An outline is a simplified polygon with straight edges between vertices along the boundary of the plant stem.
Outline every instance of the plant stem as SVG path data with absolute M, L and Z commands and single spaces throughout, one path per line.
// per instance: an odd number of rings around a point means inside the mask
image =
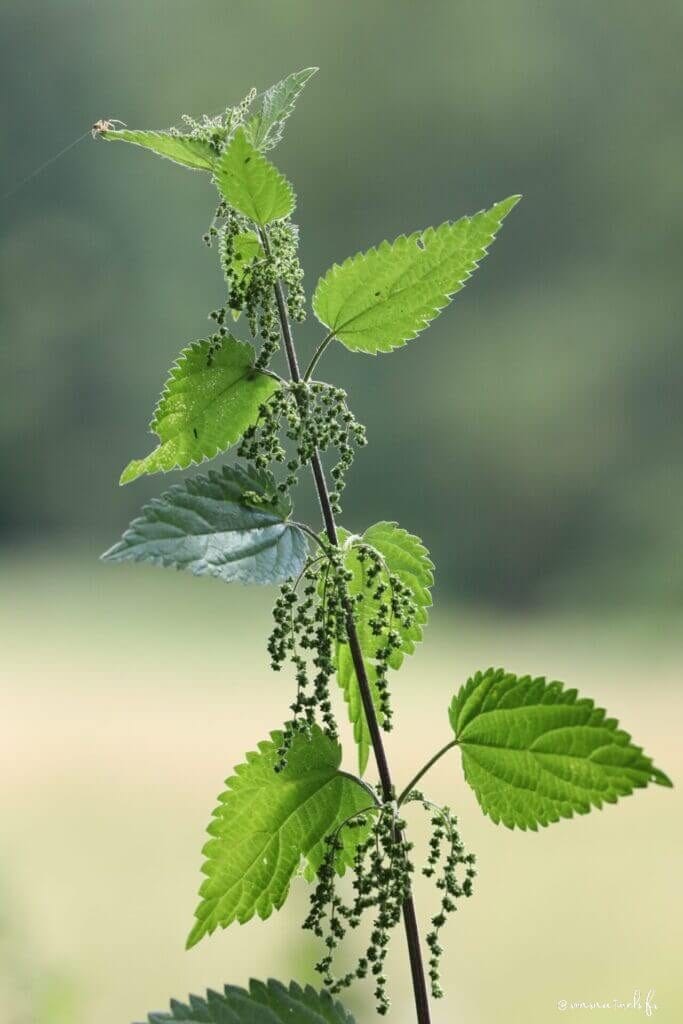
M 349 602 L 347 606 L 346 631 L 365 715 L 370 733 L 384 800 L 388 802 L 394 799 L 395 792 L 372 696 L 352 609 Z M 419 933 L 412 893 L 410 891 L 402 905 L 404 925 L 409 954 L 417 1020 L 419 1024 L 430 1024 L 431 1018 Z M 319 453 L 315 451 L 311 459 L 311 466 L 326 533 L 331 544 L 337 548 L 338 538 L 335 519 Z M 274 284 L 274 289 L 288 366 L 292 381 L 297 384 L 302 380 L 282 286 L 279 280 Z M 260 230 L 261 241 L 267 257 L 271 254 L 268 235 L 265 228 Z
M 398 799 L 398 805 L 401 806 L 405 799 L 411 791 L 432 766 L 448 751 L 458 744 L 458 739 L 453 739 L 442 748 L 422 767 L 405 788 Z

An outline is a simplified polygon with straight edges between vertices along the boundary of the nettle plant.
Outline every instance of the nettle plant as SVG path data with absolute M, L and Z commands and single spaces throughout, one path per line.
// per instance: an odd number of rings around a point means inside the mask
M 291 326 L 307 316 L 292 187 L 265 155 L 282 139 L 284 125 L 313 69 L 305 69 L 214 117 L 184 118 L 184 131 L 117 131 L 107 122 L 97 132 L 103 139 L 128 141 L 212 177 L 219 201 L 204 241 L 216 249 L 227 287 L 222 306 L 210 313 L 212 333 L 183 350 L 169 375 L 150 426 L 160 442 L 149 455 L 128 463 L 120 482 L 200 464 L 235 447 L 240 461 L 182 481 L 148 504 L 103 558 L 110 562 L 142 561 L 234 582 L 280 585 L 267 647 L 273 669 L 291 675 L 291 715 L 233 770 L 209 825 L 199 902 L 188 948 L 215 931 L 282 908 L 297 874 L 310 882 L 310 908 L 303 925 L 322 942 L 317 970 L 326 989 L 251 981 L 248 990 L 231 986 L 149 1016 L 151 1022 L 348 1024 L 352 1018 L 333 997 L 357 979 L 370 978 L 379 1014 L 389 1008 L 384 962 L 393 929 L 404 922 L 418 1022 L 430 1021 L 429 996 L 440 997 L 441 932 L 447 918 L 473 890 L 474 855 L 466 851 L 452 809 L 434 803 L 417 787 L 430 767 L 451 750 L 459 749 L 466 780 L 492 822 L 531 831 L 611 802 L 651 782 L 669 786 L 670 781 L 604 711 L 562 684 L 494 669 L 475 673 L 454 695 L 449 710 L 450 738 L 405 786 L 394 785 L 382 737 L 394 725 L 390 681 L 420 641 L 427 621 L 434 567 L 421 540 L 390 520 L 376 523 L 359 536 L 338 525 L 344 486 L 356 449 L 366 444 L 365 432 L 348 407 L 346 392 L 314 375 L 328 346 L 341 342 L 351 353 L 386 354 L 414 339 L 443 310 L 477 267 L 519 197 L 514 195 L 489 209 L 381 244 L 332 267 L 317 283 L 311 305 L 325 332 L 306 369 L 301 371 Z M 405 833 L 408 804 L 424 809 L 432 831 L 420 870 L 434 884 L 437 906 L 426 935 L 427 973 L 412 893 L 416 854 Z M 324 528 L 294 520 L 291 493 L 301 472 L 311 468 Z M 344 770 L 333 688 L 341 688 L 357 749 L 358 774 Z M 363 952 L 352 970 L 335 972 L 335 953 L 347 934 L 361 927 Z M 238 340 L 232 332 L 244 320 L 252 340 Z M 378 776 L 363 780 L 371 751 Z M 273 368 L 282 348 L 285 377 Z

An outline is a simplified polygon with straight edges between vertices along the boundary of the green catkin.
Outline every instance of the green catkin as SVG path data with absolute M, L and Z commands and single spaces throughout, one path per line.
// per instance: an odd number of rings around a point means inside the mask
M 435 885 L 442 895 L 440 909 L 431 921 L 432 927 L 426 937 L 426 943 L 430 952 L 429 969 L 432 997 L 441 998 L 444 994 L 440 982 L 440 967 L 443 950 L 439 940 L 448 915 L 456 911 L 458 899 L 472 896 L 476 856 L 466 852 L 457 828 L 457 819 L 446 806 L 440 807 L 427 800 L 420 791 L 413 790 L 405 800 L 419 802 L 430 815 L 432 829 L 427 862 L 421 872 L 427 878 L 435 878 Z
M 345 620 L 345 592 L 347 574 L 339 552 L 309 560 L 297 583 L 286 582 L 282 586 L 273 611 L 274 625 L 268 641 L 272 669 L 279 672 L 288 661 L 293 666 L 296 682 L 296 697 L 290 706 L 293 716 L 285 725 L 282 744 L 278 752 L 277 772 L 285 768 L 288 751 L 295 736 L 301 732 L 310 733 L 311 726 L 319 719 L 324 732 L 334 740 L 339 736 L 329 691 L 330 681 L 336 670 L 335 643 L 343 633 Z
M 279 390 L 261 407 L 257 424 L 246 431 L 238 449 L 238 455 L 264 468 L 273 462 L 284 463 L 286 458 L 285 442 L 292 451 L 286 463 L 287 475 L 278 485 L 281 494 L 288 493 L 297 483 L 299 470 L 308 463 L 316 451 L 324 455 L 331 450 L 338 451 L 338 460 L 330 472 L 336 488 L 331 496 L 336 513 L 341 510 L 340 499 L 345 486 L 345 479 L 353 461 L 354 449 L 367 443 L 364 427 L 356 421 L 346 404 L 346 394 L 342 390 L 320 382 L 282 383 Z
M 318 883 L 311 896 L 310 911 L 302 926 L 323 940 L 327 952 L 315 966 L 333 995 L 349 986 L 356 979 L 373 978 L 377 1012 L 384 1016 L 389 1010 L 385 964 L 391 933 L 400 921 L 403 903 L 410 890 L 413 867 L 409 855 L 413 846 L 403 839 L 402 833 L 405 823 L 399 816 L 394 803 L 382 805 L 367 837 L 357 848 L 353 868 L 353 900 L 348 905 L 336 892 L 335 858 L 342 847 L 341 834 L 343 828 L 353 828 L 368 824 L 369 815 L 361 815 L 347 822 L 328 838 L 326 853 L 318 874 Z M 353 969 L 342 976 L 336 978 L 332 972 L 335 951 L 349 929 L 357 929 L 367 911 L 374 911 L 368 945 Z
M 235 317 L 245 313 L 252 337 L 261 337 L 262 345 L 256 363 L 257 368 L 266 369 L 279 346 L 279 322 L 273 287 L 278 275 L 279 246 L 269 258 L 262 253 L 255 255 L 246 265 L 236 247 L 239 236 L 252 232 L 249 221 L 223 203 L 217 209 L 208 233 L 203 236 L 205 242 L 211 246 L 213 238 L 217 238 L 219 260 L 227 287 L 227 306 L 209 315 L 223 324 L 228 308 Z M 215 226 L 221 220 L 220 227 Z
M 403 838 L 405 824 L 394 803 L 384 803 L 375 814 L 363 813 L 343 823 L 326 841 L 326 852 L 317 874 L 317 884 L 310 898 L 310 910 L 302 926 L 324 942 L 325 953 L 315 966 L 324 983 L 334 995 L 352 984 L 354 980 L 373 976 L 377 1013 L 385 1015 L 389 1008 L 385 964 L 391 933 L 400 920 L 403 902 L 410 891 L 414 868 L 410 855 L 414 847 Z M 429 971 L 432 994 L 437 999 L 443 995 L 440 983 L 440 965 L 442 954 L 439 937 L 448 915 L 455 911 L 458 899 L 471 896 L 475 857 L 465 851 L 457 829 L 457 820 L 447 807 L 439 807 L 429 802 L 418 790 L 409 793 L 406 801 L 417 801 L 429 812 L 432 829 L 427 860 L 422 872 L 425 877 L 434 878 L 436 889 L 441 893 L 440 910 L 432 919 L 432 928 L 426 940 L 430 952 Z M 356 849 L 353 867 L 353 898 L 347 904 L 337 891 L 336 857 L 343 846 L 341 835 L 344 829 L 365 826 L 370 822 L 371 826 L 368 836 Z M 368 910 L 373 912 L 369 943 L 353 968 L 342 976 L 334 976 L 333 969 L 335 952 L 348 931 L 358 928 Z M 464 868 L 462 881 L 456 874 Z
M 294 584 L 287 582 L 282 587 L 274 609 L 274 626 L 268 642 L 272 670 L 279 671 L 288 660 L 293 667 L 297 686 L 295 701 L 289 706 L 294 716 L 285 726 L 277 768 L 282 771 L 294 736 L 302 730 L 309 733 L 312 725 L 319 718 L 326 733 L 335 739 L 338 734 L 329 692 L 330 680 L 336 670 L 336 644 L 346 642 L 346 624 L 349 612 L 357 617 L 361 606 L 365 604 L 371 609 L 370 626 L 378 641 L 374 659 L 380 716 L 384 730 L 392 729 L 392 712 L 386 675 L 393 656 L 401 648 L 401 634 L 393 627 L 398 622 L 409 629 L 415 621 L 416 607 L 409 590 L 395 574 L 388 573 L 381 555 L 371 545 L 360 543 L 354 551 L 363 571 L 364 593 L 355 595 L 355 602 L 351 603 L 348 588 L 355 575 L 346 566 L 343 552 L 328 548 L 323 555 L 309 561 L 299 580 Z M 264 406 L 262 417 L 261 447 L 269 437 L 266 456 L 263 447 L 252 448 L 252 435 L 240 453 L 251 458 L 260 466 L 283 458 L 277 431 L 277 413 Z M 302 410 L 301 400 L 295 402 L 297 410 Z M 303 583 L 303 594 L 298 590 Z
M 299 230 L 297 225 L 288 220 L 284 220 L 271 225 L 269 233 L 269 239 L 275 275 L 286 286 L 288 312 L 291 319 L 297 322 L 303 322 L 306 318 L 305 294 L 303 287 L 304 272 L 298 257 L 299 239 Z
M 389 572 L 381 554 L 370 545 L 362 542 L 355 547 L 357 558 L 362 568 L 364 590 L 363 601 L 366 608 L 366 617 L 373 636 L 378 637 L 378 645 L 374 652 L 374 661 L 381 722 L 384 731 L 392 731 L 392 713 L 387 676 L 394 655 L 400 650 L 402 643 L 401 635 L 396 627 L 399 623 L 405 630 L 411 629 L 416 620 L 417 608 L 410 590 L 397 575 Z
M 253 234 L 249 220 L 223 203 L 217 209 L 209 229 L 202 238 L 209 247 L 217 239 L 219 259 L 227 287 L 226 307 L 209 315 L 223 324 L 228 308 L 237 317 L 244 311 L 253 338 L 261 338 L 262 344 L 256 363 L 257 368 L 266 369 L 279 347 L 280 335 L 280 323 L 274 295 L 274 284 L 278 280 L 286 286 L 288 311 L 291 319 L 301 323 L 306 316 L 302 269 L 298 256 L 298 227 L 287 220 L 271 226 L 268 256 L 261 250 L 246 265 L 237 248 L 238 237 L 247 233 Z

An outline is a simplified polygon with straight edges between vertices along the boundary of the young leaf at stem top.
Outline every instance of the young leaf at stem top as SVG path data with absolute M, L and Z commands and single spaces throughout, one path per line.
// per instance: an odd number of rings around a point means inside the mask
M 120 483 L 126 484 L 145 474 L 184 468 L 211 458 L 228 449 L 258 417 L 260 407 L 280 386 L 274 378 L 255 369 L 253 347 L 227 334 L 218 344 L 205 340 L 194 343 L 183 351 L 172 368 L 149 428 L 158 436 L 161 443 L 145 458 L 131 461 L 123 471 Z
M 315 66 L 291 74 L 271 87 L 264 93 L 261 111 L 252 117 L 246 126 L 247 137 L 254 147 L 265 152 L 277 145 L 282 139 L 285 121 L 293 113 L 296 101 L 308 81 L 317 71 Z
M 295 208 L 295 196 L 292 187 L 282 174 L 249 142 L 244 129 L 240 128 L 217 163 L 215 171 L 216 184 L 221 195 L 228 205 L 246 216 L 260 227 L 288 216 Z
M 261 584 L 278 583 L 297 576 L 304 567 L 308 551 L 308 539 L 298 527 L 285 521 L 291 510 L 290 501 L 281 498 L 273 500 L 277 485 L 269 473 L 249 468 L 223 466 L 221 471 L 185 480 L 145 506 L 140 517 L 132 522 L 120 541 L 101 556 L 105 562 L 144 562 L 191 571 L 195 575 L 215 576 L 226 582 L 236 581 Z
M 584 814 L 605 802 L 612 803 L 651 782 L 670 787 L 672 783 L 617 724 L 589 699 L 578 698 L 576 689 L 565 690 L 560 682 L 546 682 L 545 678 L 518 677 L 503 670 L 490 669 L 471 678 L 454 699 L 448 714 L 462 754 L 464 774 L 485 813 L 509 827 L 534 830 L 578 813 Z
M 283 771 L 277 772 L 283 733 L 273 732 L 270 740 L 259 743 L 259 752 L 247 754 L 247 763 L 237 767 L 233 776 L 229 778 L 208 830 L 212 837 L 203 848 L 207 858 L 202 871 L 207 876 L 200 889 L 201 901 L 196 911 L 197 921 L 188 938 L 188 948 L 219 927 L 225 928 L 233 922 L 245 923 L 255 914 L 264 919 L 285 903 L 291 881 L 303 860 L 309 875 L 320 867 L 326 850 L 325 838 L 344 822 L 372 805 L 374 799 L 360 782 L 339 771 L 342 748 L 314 725 L 309 739 L 304 733 L 294 737 Z M 336 866 L 340 875 L 352 862 L 356 847 L 367 836 L 367 827 L 341 830 Z
M 388 352 L 414 338 L 430 323 L 464 285 L 484 257 L 503 220 L 518 202 L 520 196 L 512 196 L 485 211 L 396 239 L 347 259 L 343 264 L 333 266 L 318 283 L 313 298 L 313 309 L 319 320 L 350 350 L 373 354 Z
M 114 130 L 103 130 L 97 134 L 107 141 L 125 141 L 147 149 L 167 159 L 195 170 L 213 171 L 217 153 L 208 142 L 169 132 L 118 129 Z
M 355 1024 L 353 1017 L 325 991 L 318 992 L 310 986 L 303 988 L 293 981 L 288 987 L 272 979 L 265 983 L 251 979 L 248 990 L 227 984 L 222 993 L 209 990 L 205 999 L 190 995 L 188 1004 L 183 1004 L 176 1000 L 171 1000 L 171 1013 L 153 1012 L 148 1015 L 148 1024 L 239 1024 Z

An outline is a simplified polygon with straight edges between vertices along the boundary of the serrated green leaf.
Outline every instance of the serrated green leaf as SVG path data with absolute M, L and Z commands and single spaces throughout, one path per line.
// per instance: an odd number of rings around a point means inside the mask
M 249 990 L 227 984 L 222 993 L 209 990 L 205 998 L 190 996 L 187 1005 L 172 999 L 170 1013 L 149 1013 L 148 1024 L 239 1024 L 355 1024 L 353 1017 L 325 991 L 318 992 L 310 986 L 303 987 L 292 981 L 288 987 L 270 978 L 266 983 L 254 980 L 249 981 Z
M 217 163 L 215 171 L 216 182 L 220 193 L 229 206 L 246 216 L 260 227 L 285 217 L 293 211 L 295 204 L 295 196 L 292 187 L 285 178 L 248 140 L 244 130 L 240 128 Z
M 247 136 L 254 147 L 263 151 L 271 149 L 281 141 L 285 122 L 294 111 L 295 103 L 307 82 L 318 71 L 315 66 L 291 74 L 271 87 L 264 93 L 261 111 L 250 120 L 246 127 Z
M 485 211 L 396 239 L 347 259 L 342 265 L 334 265 L 318 283 L 313 298 L 313 308 L 318 319 L 350 350 L 373 354 L 388 352 L 414 338 L 430 323 L 464 285 L 484 257 L 503 220 L 519 200 L 520 196 L 512 196 Z
M 254 349 L 227 334 L 218 346 L 206 340 L 196 342 L 184 350 L 172 368 L 150 425 L 151 431 L 157 435 L 161 443 L 145 458 L 131 461 L 122 472 L 120 483 L 126 484 L 145 474 L 183 469 L 211 458 L 228 449 L 258 417 L 259 407 L 279 388 L 276 380 L 254 368 Z
M 544 678 L 519 677 L 501 670 L 490 669 L 471 678 L 450 705 L 449 718 L 461 750 L 465 776 L 486 815 L 511 828 L 534 829 L 615 801 L 652 782 L 668 786 L 672 783 L 613 720 L 589 699 L 579 699 L 576 690 L 565 690 L 560 682 L 547 683 Z
M 207 858 L 201 870 L 207 876 L 200 889 L 201 901 L 196 911 L 197 921 L 187 941 L 188 948 L 219 927 L 225 928 L 233 922 L 245 923 L 255 914 L 264 919 L 284 904 L 292 878 L 303 863 L 310 876 L 323 862 L 326 837 L 346 819 L 368 807 L 372 800 L 362 784 L 340 771 L 342 748 L 315 726 L 309 740 L 303 733 L 295 737 L 287 756 L 287 766 L 280 772 L 275 772 L 283 734 L 275 731 L 229 778 L 208 830 L 212 837 L 202 850 Z M 367 832 L 364 828 L 342 830 L 339 837 L 343 845 L 335 862 L 340 875 L 352 862 L 354 851 Z
M 133 520 L 120 541 L 101 556 L 103 560 L 113 562 L 143 562 L 190 571 L 195 575 L 215 576 L 226 582 L 239 581 L 245 583 L 278 583 L 298 575 L 303 568 L 308 552 L 307 536 L 298 528 L 285 520 L 291 510 L 289 503 L 273 497 L 277 493 L 275 482 L 270 474 L 249 468 L 223 466 L 221 471 L 185 480 L 145 506 L 140 517 Z M 261 496 L 263 504 L 253 505 L 253 494 Z M 247 503 L 244 494 L 249 492 L 251 504 Z
M 213 171 L 217 152 L 205 141 L 174 133 L 158 131 L 143 131 L 123 129 L 100 131 L 99 135 L 108 141 L 125 141 L 144 148 L 172 161 L 195 170 Z
M 380 522 L 367 529 L 360 540 L 373 546 L 384 559 L 385 568 L 375 582 L 388 583 L 389 573 L 396 574 L 410 590 L 417 607 L 416 623 L 408 629 L 400 623 L 394 623 L 394 628 L 401 634 L 402 646 L 391 656 L 390 665 L 394 670 L 400 668 L 405 655 L 413 653 L 422 636 L 423 628 L 427 621 L 427 610 L 431 605 L 430 589 L 434 582 L 433 565 L 426 549 L 418 538 L 390 522 Z M 368 589 L 364 586 L 365 568 L 358 558 L 354 546 L 349 546 L 345 558 L 346 567 L 354 574 L 349 584 L 349 592 L 353 596 L 361 593 L 365 595 L 358 612 L 357 630 L 375 707 L 382 721 L 377 688 L 376 651 L 383 643 L 383 635 L 374 636 L 368 622 L 377 614 L 378 602 L 372 595 L 374 588 Z M 349 645 L 341 643 L 337 645 L 337 677 L 348 705 L 348 711 L 358 749 L 360 773 L 366 769 L 371 741 Z M 347 539 L 347 535 L 342 535 L 342 541 Z

